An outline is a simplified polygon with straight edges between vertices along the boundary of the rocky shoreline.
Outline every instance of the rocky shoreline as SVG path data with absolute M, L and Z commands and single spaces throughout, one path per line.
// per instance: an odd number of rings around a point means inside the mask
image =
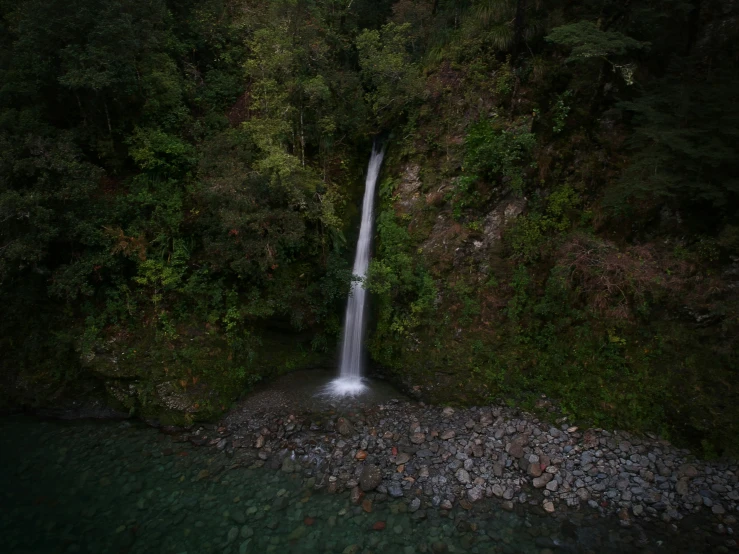
M 413 514 L 434 507 L 446 511 L 458 506 L 467 509 L 486 498 L 499 503 L 505 510 L 526 506 L 543 514 L 558 515 L 586 510 L 612 517 L 615 513 L 623 527 L 638 522 L 657 522 L 674 526 L 686 516 L 701 514 L 726 549 L 737 548 L 734 533 L 739 502 L 739 465 L 735 462 L 703 462 L 663 440 L 598 429 L 579 429 L 561 418 L 552 426 L 529 414 L 498 406 L 457 410 L 392 399 L 380 404 L 306 412 L 284 408 L 273 410 L 246 402 L 216 425 L 197 426 L 181 435 L 181 440 L 201 446 L 214 446 L 246 467 L 267 467 L 287 473 L 300 473 L 317 487 L 332 493 L 351 491 L 352 501 L 370 511 L 373 501 L 402 500 Z

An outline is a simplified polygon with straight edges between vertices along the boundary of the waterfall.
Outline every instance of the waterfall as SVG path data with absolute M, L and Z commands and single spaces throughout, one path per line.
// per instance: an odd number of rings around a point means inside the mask
M 363 369 L 363 346 L 366 323 L 365 305 L 367 293 L 361 282 L 353 281 L 349 298 L 347 304 L 341 349 L 340 376 L 329 385 L 329 392 L 338 395 L 355 395 L 360 393 L 366 388 L 362 381 Z M 368 166 L 362 209 L 360 230 L 352 274 L 363 279 L 366 275 L 370 259 L 374 217 L 374 200 L 377 181 L 384 155 L 384 148 L 375 142 Z

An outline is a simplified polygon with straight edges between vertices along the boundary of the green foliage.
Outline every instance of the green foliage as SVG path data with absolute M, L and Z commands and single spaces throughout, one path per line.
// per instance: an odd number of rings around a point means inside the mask
M 646 42 L 639 41 L 624 34 L 616 31 L 604 31 L 591 21 L 578 21 L 578 22 L 565 25 L 554 28 L 546 38 L 550 42 L 571 48 L 567 62 L 578 62 L 593 59 L 599 59 L 611 62 L 611 58 L 628 55 L 640 50 L 647 49 L 650 45 Z M 626 83 L 631 84 L 631 77 L 632 71 L 626 66 L 614 66 L 621 69 Z
M 127 3 L 80 0 L 65 3 L 26 0 L 0 3 L 0 170 L 0 297 L 6 305 L 2 345 L 10 354 L 1 362 L 11 381 L 24 370 L 41 376 L 61 371 L 60 380 L 75 378 L 87 358 L 102 372 L 102 354 L 109 344 L 138 344 L 131 371 L 140 384 L 140 406 L 155 406 L 156 384 L 209 380 L 208 387 L 229 396 L 270 371 L 299 366 L 312 358 L 310 352 L 265 360 L 267 326 L 304 331 L 318 349 L 333 349 L 350 279 L 343 228 L 350 215 L 346 207 L 358 178 L 354 147 L 368 128 L 360 73 L 353 65 L 358 10 L 370 17 L 366 2 L 327 6 L 301 2 L 273 2 L 241 11 L 219 1 Z M 205 326 L 208 340 L 184 338 Z
M 492 183 L 502 182 L 520 196 L 524 192 L 527 169 L 532 166 L 531 155 L 536 143 L 536 137 L 528 128 L 525 121 L 515 126 L 508 128 L 496 120 L 483 119 L 471 125 L 465 139 L 465 150 L 464 173 L 456 179 L 454 189 L 450 196 L 454 214 L 458 219 L 466 208 L 479 205 L 485 198 L 479 195 L 477 185 L 480 180 Z
M 149 291 L 148 295 L 153 305 L 154 312 L 162 316 L 159 310 L 159 306 L 166 294 L 179 290 L 182 285 L 189 256 L 181 240 L 177 240 L 174 245 L 172 255 L 166 260 L 151 258 L 142 261 L 138 267 L 138 273 L 132 280 Z
M 509 301 L 506 312 L 508 317 L 514 324 L 518 322 L 528 306 L 530 302 L 529 291 L 532 281 L 529 271 L 524 265 L 519 265 L 516 269 L 510 282 L 510 285 L 513 291 L 513 295 Z
M 581 203 L 581 199 L 575 190 L 567 184 L 554 190 L 546 200 L 546 208 L 543 213 L 533 211 L 526 215 L 518 218 L 506 237 L 510 244 L 514 258 L 527 262 L 538 260 L 542 246 L 546 244 L 553 246 L 552 235 L 566 231 L 572 227 L 576 210 Z
M 150 174 L 161 174 L 165 175 L 186 172 L 195 163 L 194 149 L 180 138 L 166 133 L 159 129 L 146 129 L 136 127 L 130 139 L 129 154 L 140 169 Z
M 390 22 L 379 30 L 365 30 L 357 38 L 357 46 L 362 75 L 368 89 L 366 100 L 372 111 L 377 125 L 381 128 L 392 125 L 407 112 L 410 106 L 420 99 L 423 88 L 419 66 L 412 61 L 408 50 L 410 39 L 410 24 L 398 25 Z
M 566 119 L 571 109 L 571 106 L 567 104 L 567 100 L 572 97 L 572 91 L 568 90 L 558 96 L 553 109 L 552 120 L 553 118 L 553 126 L 552 131 L 556 134 L 560 133 L 564 128 Z
M 496 75 L 494 90 L 496 94 L 502 98 L 508 98 L 513 92 L 515 81 L 515 76 L 512 70 L 510 56 L 507 59 L 505 64 L 502 64 Z
M 258 380 L 316 362 L 335 348 L 351 279 L 348 226 L 354 217 L 371 134 L 389 131 L 392 150 L 380 191 L 377 254 L 367 278 L 377 315 L 370 353 L 404 380 L 456 401 L 525 400 L 544 393 L 557 398 L 568 415 L 607 425 L 654 429 L 691 438 L 707 452 L 725 452 L 736 435 L 736 301 L 729 281 L 739 242 L 736 221 L 739 134 L 736 25 L 716 6 L 684 0 L 578 2 L 505 0 L 295 1 L 231 3 L 216 0 L 164 2 L 0 0 L 0 298 L 5 310 L 0 325 L 1 385 L 35 405 L 96 375 L 133 393 L 116 396 L 125 408 L 154 418 L 164 409 L 158 390 L 176 392 L 199 417 L 211 417 Z M 420 162 L 424 177 L 418 201 L 396 212 L 398 167 Z
M 507 236 L 515 256 L 526 262 L 535 261 L 538 257 L 542 246 L 546 239 L 546 224 L 542 215 L 535 212 L 518 219 L 513 227 Z
M 674 73 L 650 87 L 644 95 L 634 101 L 621 103 L 620 107 L 634 116 L 635 131 L 628 141 L 633 155 L 629 166 L 618 183 L 609 191 L 606 201 L 609 206 L 623 209 L 629 201 L 667 201 L 682 208 L 708 206 L 731 212 L 739 190 L 738 170 L 739 112 L 736 106 L 736 92 L 739 82 L 735 75 L 729 77 L 717 69 L 709 75 L 696 75 L 685 81 L 679 73 Z
M 414 330 L 432 314 L 437 293 L 433 279 L 423 267 L 415 264 L 410 252 L 410 237 L 406 228 L 400 225 L 391 211 L 384 211 L 379 214 L 377 228 L 379 244 L 377 257 L 371 261 L 366 286 L 377 300 L 377 327 L 370 345 L 370 350 L 377 359 L 392 365 L 392 350 L 388 349 L 389 339 L 407 339 L 411 337 Z
M 505 182 L 518 194 L 522 194 L 524 189 L 526 168 L 531 166 L 530 157 L 536 143 L 535 135 L 529 130 L 526 120 L 509 129 L 503 127 L 494 120 L 481 120 L 470 127 L 465 142 L 466 153 L 464 171 L 469 174 L 492 181 L 501 179 Z
M 610 64 L 613 70 L 619 74 L 627 85 L 633 85 L 636 66 L 633 60 L 638 52 L 648 50 L 651 45 L 647 42 L 642 42 L 617 31 L 603 31 L 592 21 L 581 21 L 565 25 L 553 29 L 546 38 L 550 42 L 571 48 L 570 55 L 566 61 L 571 62 L 583 63 L 596 60 Z
M 500 51 L 519 51 L 527 44 L 542 36 L 549 25 L 549 13 L 545 2 L 527 2 L 523 0 L 477 0 L 471 12 L 469 23 L 473 31 L 482 34 L 485 40 L 489 42 L 494 49 Z

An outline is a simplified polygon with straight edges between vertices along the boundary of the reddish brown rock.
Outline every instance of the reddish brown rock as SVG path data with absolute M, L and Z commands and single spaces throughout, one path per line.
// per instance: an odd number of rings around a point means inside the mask
M 583 442 L 585 448 L 591 449 L 597 447 L 599 444 L 599 440 L 597 435 L 594 430 L 589 430 L 584 433 Z
M 360 503 L 360 502 L 364 496 L 364 492 L 358 487 L 354 487 L 351 492 L 350 497 L 351 502 L 356 505 Z

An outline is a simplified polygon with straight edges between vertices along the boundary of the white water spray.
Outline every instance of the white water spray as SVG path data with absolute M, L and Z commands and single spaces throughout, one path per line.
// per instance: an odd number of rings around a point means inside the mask
M 339 377 L 330 383 L 326 390 L 328 394 L 340 396 L 357 395 L 363 392 L 367 387 L 363 382 L 363 346 L 366 321 L 365 307 L 367 294 L 361 282 L 353 281 L 347 305 L 341 350 Z M 370 259 L 374 217 L 374 200 L 377 181 L 385 150 L 375 143 L 369 163 L 362 208 L 362 217 L 353 270 L 353 275 L 365 279 Z

